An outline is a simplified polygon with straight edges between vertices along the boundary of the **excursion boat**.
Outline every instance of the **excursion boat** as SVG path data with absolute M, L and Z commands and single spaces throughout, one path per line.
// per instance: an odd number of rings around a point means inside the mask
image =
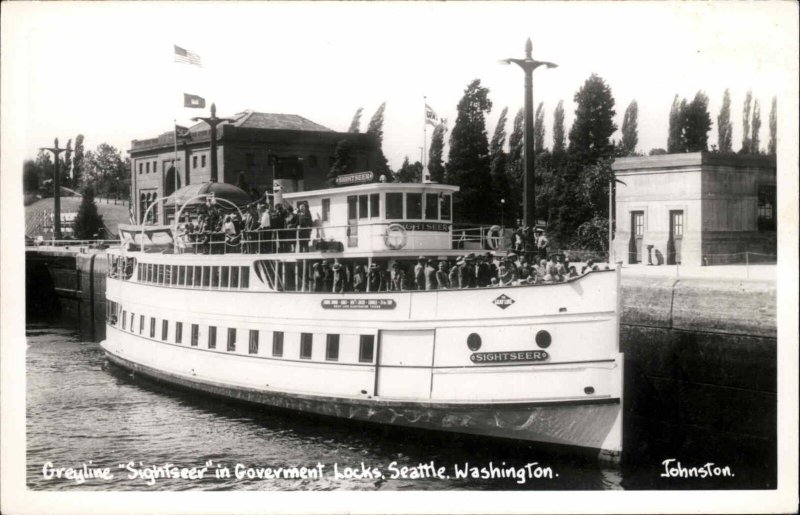
M 173 194 L 162 206 L 174 205 L 171 225 L 120 226 L 124 244 L 108 251 L 107 336 L 101 345 L 111 363 L 175 386 L 260 405 L 366 422 L 551 444 L 594 454 L 601 460 L 619 461 L 622 448 L 623 355 L 619 352 L 620 270 L 598 270 L 558 283 L 418 290 L 407 282 L 397 288 L 391 280 L 369 283 L 359 292 L 352 287 L 357 266 L 386 273 L 397 264 L 411 276 L 419 256 L 451 263 L 461 256 L 493 250 L 498 259 L 506 253 L 498 226 L 461 229 L 452 223 L 452 201 L 459 188 L 443 184 L 371 182 L 319 190 L 274 194 L 271 205 L 306 205 L 313 221 L 310 228 L 243 231 L 234 240 L 221 234 L 188 234 L 182 224 L 196 217 L 198 204 L 238 207 L 222 193 Z M 332 263 L 346 279 L 344 288 L 317 280 L 321 262 Z

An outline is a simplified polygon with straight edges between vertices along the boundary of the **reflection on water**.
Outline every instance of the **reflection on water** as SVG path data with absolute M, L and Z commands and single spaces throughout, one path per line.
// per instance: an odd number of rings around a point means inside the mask
M 29 326 L 27 362 L 27 480 L 29 488 L 53 490 L 230 490 L 439 490 L 462 489 L 497 490 L 530 490 L 668 488 L 672 486 L 648 482 L 660 472 L 660 466 L 610 468 L 587 459 L 550 453 L 536 447 L 440 433 L 410 431 L 259 409 L 171 389 L 107 364 L 99 345 L 79 340 L 73 333 L 45 326 Z M 50 462 L 53 468 L 108 468 L 113 478 L 47 479 L 43 467 Z M 455 471 L 476 467 L 489 469 L 490 464 L 502 470 L 527 470 L 546 477 L 534 478 L 528 476 L 455 479 Z M 150 478 L 153 468 L 166 466 L 208 468 L 203 478 Z M 322 465 L 320 477 L 273 477 L 293 468 L 318 469 Z M 245 473 L 248 468 L 252 477 L 235 477 L 237 463 Z M 216 469 L 229 469 L 231 477 L 217 477 Z M 733 485 L 704 483 L 697 488 L 726 487 Z M 439 467 L 444 467 L 445 478 L 434 477 Z M 405 468 L 406 477 L 389 477 Z M 48 467 L 46 474 L 56 474 Z

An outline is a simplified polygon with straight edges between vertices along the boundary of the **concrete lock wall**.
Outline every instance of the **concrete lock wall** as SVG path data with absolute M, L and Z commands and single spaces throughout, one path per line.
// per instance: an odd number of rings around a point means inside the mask
M 773 282 L 755 281 L 628 277 L 623 279 L 621 345 L 626 361 L 625 390 L 625 439 L 634 442 L 646 442 L 665 449 L 677 444 L 668 439 L 692 440 L 702 454 L 702 446 L 712 441 L 715 446 L 730 446 L 746 454 L 775 453 L 777 418 L 777 347 L 776 290 Z M 654 434 L 665 440 L 660 443 L 647 438 Z

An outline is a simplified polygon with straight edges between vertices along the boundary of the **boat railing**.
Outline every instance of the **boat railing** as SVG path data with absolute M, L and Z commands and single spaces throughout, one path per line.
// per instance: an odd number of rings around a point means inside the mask
M 343 252 L 345 248 L 352 248 L 376 250 L 412 250 L 422 252 L 431 252 L 454 249 L 465 250 L 505 250 L 507 246 L 503 230 L 498 226 L 459 226 L 446 234 L 421 230 L 403 228 L 402 224 L 395 222 L 374 222 L 367 224 L 334 226 L 333 225 L 289 228 L 262 228 L 235 232 L 215 231 L 178 231 L 176 252 L 194 254 L 292 254 L 312 252 Z M 358 237 L 370 240 L 368 245 L 358 245 Z

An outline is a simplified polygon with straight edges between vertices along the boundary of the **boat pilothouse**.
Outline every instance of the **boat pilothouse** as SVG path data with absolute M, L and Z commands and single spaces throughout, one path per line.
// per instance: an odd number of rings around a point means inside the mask
M 123 226 L 124 245 L 109 251 L 107 339 L 101 344 L 111 362 L 174 385 L 258 404 L 362 421 L 562 445 L 596 452 L 601 459 L 618 460 L 621 452 L 623 357 L 619 350 L 619 270 L 595 271 L 559 282 L 535 280 L 498 280 L 497 264 L 506 255 L 501 228 L 455 226 L 452 205 L 457 186 L 377 182 L 304 192 L 276 193 L 269 203 L 242 206 L 212 192 L 180 198 L 180 190 L 173 195 L 174 220 L 171 226 Z

